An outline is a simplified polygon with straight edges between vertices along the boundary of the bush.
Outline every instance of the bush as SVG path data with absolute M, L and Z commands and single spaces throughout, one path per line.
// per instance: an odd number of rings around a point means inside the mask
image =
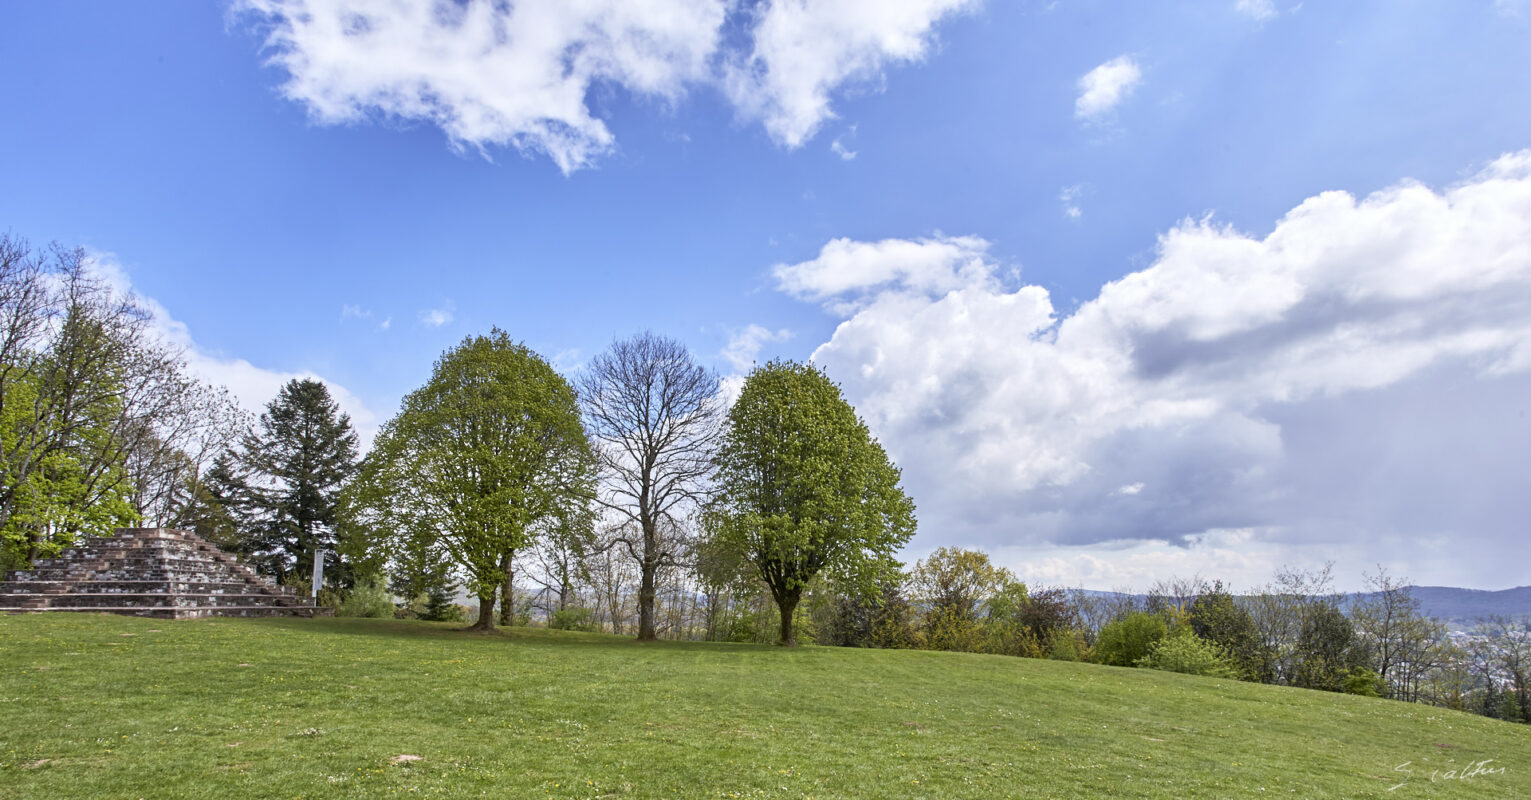
M 1188 674 L 1224 678 L 1236 678 L 1239 672 L 1224 649 L 1217 644 L 1195 636 L 1187 630 L 1183 634 L 1165 637 L 1152 645 L 1148 654 L 1136 662 L 1136 666 Z
M 552 629 L 589 632 L 595 632 L 598 627 L 595 615 L 589 608 L 566 608 L 552 612 L 549 618 L 548 627 Z
M 1381 697 L 1383 692 L 1383 683 L 1381 677 L 1373 670 L 1358 666 L 1352 669 L 1345 677 L 1342 682 L 1342 689 L 1344 693 L 1370 697 Z
M 377 618 L 393 618 L 395 610 L 393 596 L 376 580 L 368 580 L 356 585 L 336 609 L 336 615 L 342 617 Z
M 1105 625 L 1099 632 L 1093 652 L 1094 660 L 1101 664 L 1119 666 L 1135 666 L 1150 654 L 1153 645 L 1166 637 L 1169 628 L 1160 616 L 1137 612 Z

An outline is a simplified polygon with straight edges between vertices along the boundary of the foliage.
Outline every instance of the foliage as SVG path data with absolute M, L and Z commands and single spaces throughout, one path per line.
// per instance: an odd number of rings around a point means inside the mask
M 914 610 L 904 595 L 901 581 L 889 579 L 881 582 L 877 595 L 869 599 L 859 591 L 839 592 L 833 597 L 831 621 L 826 627 L 823 643 L 840 646 L 894 649 L 914 647 L 918 640 L 914 624 Z
M 82 250 L 53 246 L 38 251 L 19 238 L 0 233 L 0 565 L 19 566 L 70 545 L 83 535 L 108 535 L 113 528 L 146 520 L 155 523 L 176 522 L 189 497 L 195 494 L 204 464 L 238 429 L 239 415 L 227 394 L 189 377 L 181 352 L 164 344 L 150 329 L 150 314 L 131 296 L 117 289 Z
M 1357 646 L 1354 629 L 1350 620 L 1331 602 L 1316 603 L 1304 620 L 1297 645 L 1292 685 L 1328 691 L 1343 691 L 1346 676 L 1356 667 L 1363 666 L 1364 654 Z
M 1141 612 L 1136 612 L 1101 627 L 1091 656 L 1096 663 L 1117 666 L 1134 666 L 1151 653 L 1154 645 L 1167 636 L 1168 628 L 1162 616 Z
M 1195 635 L 1188 629 L 1182 629 L 1181 633 L 1164 637 L 1150 646 L 1148 654 L 1135 662 L 1136 666 L 1194 675 L 1223 678 L 1238 678 L 1238 670 L 1225 650 L 1218 645 Z
M 818 368 L 803 363 L 772 362 L 751 372 L 728 416 L 728 432 L 716 460 L 716 498 L 707 516 L 713 537 L 746 555 L 770 589 L 781 615 L 780 643 L 794 645 L 792 622 L 804 589 L 821 571 L 868 594 L 894 570 L 892 554 L 915 533 L 914 505 L 899 487 L 899 472 L 833 383 Z
M 294 379 L 285 384 L 260 417 L 258 427 L 243 443 L 242 461 L 248 477 L 241 487 L 249 516 L 241 549 L 267 573 L 279 577 L 291 571 L 305 577 L 312 576 L 315 550 L 326 550 L 326 583 L 346 587 L 354 581 L 347 564 L 341 560 L 337 513 L 341 488 L 356 470 L 358 438 L 349 421 L 323 383 L 312 379 Z
M 478 629 L 492 629 L 497 594 L 512 602 L 508 592 L 514 553 L 531 545 L 538 526 L 590 498 L 594 463 L 572 387 L 541 357 L 496 328 L 487 336 L 470 337 L 438 359 L 429 382 L 404 398 L 398 415 L 384 426 L 360 475 L 343 502 L 345 520 L 356 528 L 364 550 L 389 554 L 441 552 L 465 573 L 468 590 L 479 598 Z
M 946 547 L 941 547 L 916 564 L 911 576 L 911 584 L 917 597 L 931 608 L 947 610 L 957 615 L 976 618 L 993 594 L 1013 580 L 1008 571 L 992 564 L 987 554 L 980 551 Z M 1026 589 L 1021 585 L 1022 596 Z
M 1382 678 L 1376 671 L 1363 667 L 1357 666 L 1352 669 L 1341 682 L 1341 689 L 1344 693 L 1368 697 L 1381 697 L 1385 686 Z
M 597 630 L 597 626 L 594 613 L 590 610 L 585 608 L 565 608 L 554 611 L 549 618 L 548 627 L 557 630 L 562 630 L 592 632 Z
M 1188 619 L 1195 635 L 1216 645 L 1228 657 L 1242 679 L 1255 679 L 1266 660 L 1258 632 L 1251 614 L 1218 582 L 1189 604 Z
M 336 609 L 336 616 L 367 618 L 393 618 L 396 607 L 393 596 L 382 584 L 371 578 L 358 583 L 349 591 Z

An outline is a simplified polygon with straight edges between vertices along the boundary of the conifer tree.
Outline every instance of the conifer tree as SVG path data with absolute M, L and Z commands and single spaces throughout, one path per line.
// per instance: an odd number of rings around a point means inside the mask
M 249 499 L 253 519 L 246 529 L 243 549 L 252 554 L 265 571 L 281 579 L 291 573 L 303 577 L 311 576 L 315 549 L 326 549 L 326 577 L 342 587 L 351 581 L 338 557 L 339 538 L 336 527 L 336 511 L 341 488 L 356 470 L 358 439 L 347 414 L 342 413 L 322 381 L 295 378 L 284 386 L 259 419 L 257 429 L 245 440 L 243 462 L 250 474 Z

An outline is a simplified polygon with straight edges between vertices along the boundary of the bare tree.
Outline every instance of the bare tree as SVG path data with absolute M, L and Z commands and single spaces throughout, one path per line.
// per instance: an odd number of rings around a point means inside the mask
M 613 538 L 639 566 L 640 580 L 638 595 L 639 641 L 656 639 L 654 608 L 658 573 L 663 567 L 680 565 L 687 544 L 674 534 L 684 533 L 683 517 L 693 508 L 708 473 L 718 436 L 718 379 L 715 373 L 695 363 L 682 342 L 645 332 L 618 342 L 592 360 L 581 382 L 581 394 L 602 477 L 597 504 L 622 522 Z

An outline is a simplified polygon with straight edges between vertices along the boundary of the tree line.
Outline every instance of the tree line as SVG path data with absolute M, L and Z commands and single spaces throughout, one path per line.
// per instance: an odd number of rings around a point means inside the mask
M 1352 603 L 1332 591 L 1329 571 L 1281 570 L 1269 586 L 1237 596 L 1216 582 L 1171 580 L 1142 598 L 1026 586 L 979 551 L 943 547 L 909 568 L 894 557 L 915 533 L 915 507 L 899 486 L 900 472 L 832 381 L 813 365 L 778 360 L 755 367 L 732 393 L 678 341 L 646 332 L 615 342 L 569 381 L 538 354 L 497 329 L 448 349 L 361 459 L 352 423 L 319 380 L 293 379 L 255 419 L 241 412 L 225 391 L 190 378 L 183 355 L 154 333 L 147 310 L 92 269 L 86 252 L 55 247 L 38 249 L 6 234 L 0 250 L 0 567 L 27 565 L 85 537 L 139 524 L 192 528 L 286 584 L 306 589 L 316 552 L 326 554 L 323 603 L 391 615 L 455 619 L 461 592 L 476 601 L 475 630 L 530 622 L 637 636 L 966 651 L 1144 667 L 1438 704 L 1521 721 L 1531 719 L 1531 631 L 1523 621 L 1492 620 L 1469 640 L 1453 641 L 1396 580 L 1379 571 L 1372 595 Z

